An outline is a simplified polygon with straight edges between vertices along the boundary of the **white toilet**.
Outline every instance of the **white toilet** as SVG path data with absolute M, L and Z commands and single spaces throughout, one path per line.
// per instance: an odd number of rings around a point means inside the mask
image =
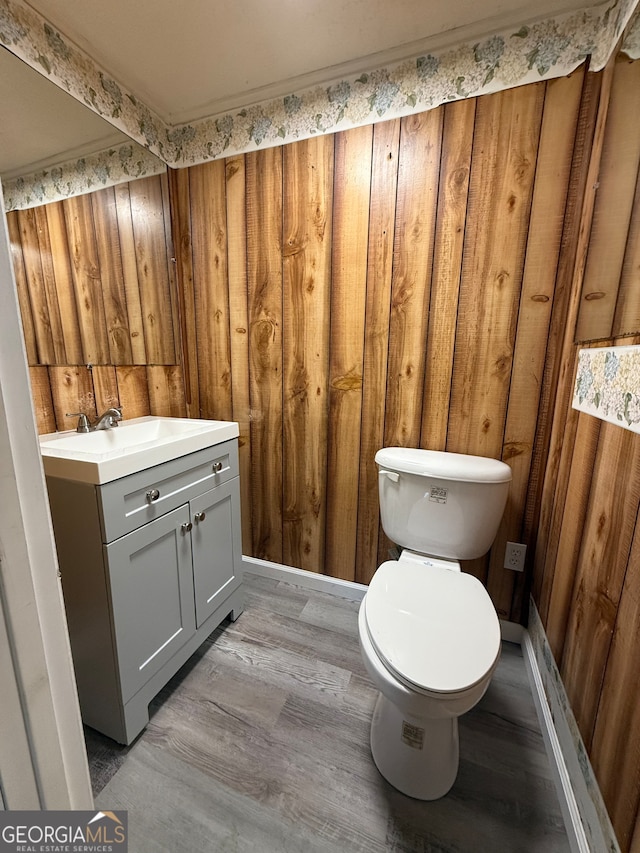
M 474 576 L 460 572 L 459 560 L 479 557 L 490 549 L 503 513 L 511 479 L 511 468 L 495 459 L 443 452 L 391 447 L 377 452 L 382 527 L 389 538 L 404 549 L 399 559 L 383 563 L 375 573 L 359 610 L 359 635 L 362 654 L 368 673 L 380 691 L 371 726 L 371 751 L 379 771 L 395 788 L 416 799 L 429 800 L 440 798 L 453 786 L 458 770 L 458 717 L 472 708 L 484 695 L 500 656 L 500 626 L 496 611 L 484 586 Z

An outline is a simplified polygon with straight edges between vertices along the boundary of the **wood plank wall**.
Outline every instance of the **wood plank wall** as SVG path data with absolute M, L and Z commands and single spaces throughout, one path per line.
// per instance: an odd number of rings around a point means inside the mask
M 640 289 L 637 282 L 640 262 L 640 64 L 620 55 L 615 63 L 602 146 L 598 191 L 593 216 L 575 339 L 582 341 L 612 338 L 633 333 L 640 333 Z
M 527 518 L 537 495 L 545 448 L 536 414 L 547 409 L 555 374 L 548 366 L 568 309 L 563 291 L 556 292 L 556 270 L 563 261 L 563 221 L 580 184 L 574 176 L 591 117 L 583 68 L 570 77 L 451 104 L 423 114 L 173 172 L 169 179 L 153 178 L 10 216 L 17 278 L 41 431 L 72 427 L 64 413 L 122 403 L 127 416 L 148 412 L 236 420 L 240 425 L 244 552 L 249 555 L 367 583 L 390 547 L 379 525 L 375 450 L 387 444 L 496 456 L 512 465 L 514 479 L 507 511 L 491 555 L 464 565 L 487 585 L 501 617 L 519 620 L 527 579 L 502 568 L 506 540 L 534 542 Z M 177 288 L 172 288 L 172 244 L 176 247 Z
M 550 442 L 539 518 L 533 582 L 533 595 L 623 853 L 640 851 L 640 538 L 640 436 L 569 408 L 577 366 L 578 348 L 573 339 L 586 333 L 601 337 L 603 327 L 611 339 L 604 344 L 640 344 L 640 336 L 617 339 L 610 333 L 622 299 L 639 292 L 638 240 L 638 104 L 621 119 L 620 103 L 625 96 L 629 110 L 638 93 L 640 64 L 619 59 L 603 72 L 599 101 L 593 100 L 595 120 L 590 159 L 582 168 L 586 175 L 584 204 L 572 227 L 576 248 L 553 416 L 548 419 Z M 601 298 L 584 300 L 597 283 Z M 611 267 L 603 263 L 605 238 Z M 627 183 L 620 181 L 620 170 L 627 172 Z M 614 193 L 622 191 L 614 204 Z
M 153 413 L 239 421 L 244 553 L 367 583 L 388 547 L 379 525 L 375 450 L 388 443 L 497 456 L 510 463 L 514 478 L 502 526 L 489 557 L 464 566 L 485 582 L 501 616 L 518 621 L 527 604 L 528 578 L 502 569 L 505 541 L 526 541 L 531 556 L 533 592 L 623 850 L 640 853 L 640 465 L 640 437 L 570 409 L 579 338 L 592 333 L 601 306 L 608 326 L 603 338 L 616 342 L 623 313 L 636 327 L 640 241 L 637 104 L 639 64 L 620 59 L 598 75 L 585 73 L 442 107 L 428 113 L 170 173 L 170 217 L 166 180 L 154 178 L 8 217 L 39 429 L 69 428 L 64 411 L 123 403 L 126 416 Z M 606 247 L 614 259 L 603 298 L 588 299 Z M 176 249 L 177 288 L 173 288 L 171 235 Z
M 492 554 L 464 567 L 485 581 L 502 617 L 519 619 L 526 580 L 502 568 L 506 540 L 523 541 L 530 483 L 539 481 L 544 448 L 536 441 L 538 409 L 547 406 L 554 374 L 545 369 L 565 322 L 566 298 L 555 290 L 570 185 L 576 184 L 574 162 L 592 116 L 584 106 L 584 69 L 566 78 L 448 105 L 427 113 L 185 169 L 171 174 L 173 216 L 187 342 L 188 412 L 210 418 L 232 417 L 240 422 L 245 554 L 367 583 L 389 547 L 379 526 L 375 450 L 385 445 L 423 447 L 499 457 L 512 464 L 514 480 L 508 509 Z
M 112 405 L 122 405 L 124 418 L 148 414 L 185 415 L 183 378 L 176 347 L 179 343 L 172 252 L 167 175 L 152 177 L 36 208 L 8 213 L 7 217 L 38 427 L 41 433 L 72 428 L 77 419 L 65 417 L 67 412 L 85 411 L 89 416 Z

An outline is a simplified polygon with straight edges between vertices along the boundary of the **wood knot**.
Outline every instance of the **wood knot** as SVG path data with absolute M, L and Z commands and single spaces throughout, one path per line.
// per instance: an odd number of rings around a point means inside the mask
M 548 296 L 544 294 L 536 294 L 531 297 L 532 301 L 541 303 L 545 303 L 549 301 L 549 296 Z
M 524 442 L 510 442 L 503 447 L 503 462 L 512 459 L 530 450 L 530 445 Z
M 503 269 L 498 274 L 496 277 L 496 282 L 499 288 L 502 288 L 510 277 L 509 272 Z
M 591 301 L 601 299 L 605 297 L 606 293 L 599 291 L 592 291 L 594 292 L 587 293 L 584 297 L 586 301 Z
M 336 377 L 332 380 L 331 385 L 332 388 L 338 391 L 348 391 L 357 390 L 362 387 L 362 376 L 355 373 L 349 373 L 344 375 Z

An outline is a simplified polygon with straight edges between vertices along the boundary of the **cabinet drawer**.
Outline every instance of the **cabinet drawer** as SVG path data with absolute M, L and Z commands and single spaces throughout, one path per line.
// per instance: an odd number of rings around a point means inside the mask
M 96 487 L 98 499 L 102 512 L 101 522 L 103 542 L 108 543 L 163 515 L 208 490 L 238 475 L 238 461 L 237 440 L 233 439 L 131 475 Z

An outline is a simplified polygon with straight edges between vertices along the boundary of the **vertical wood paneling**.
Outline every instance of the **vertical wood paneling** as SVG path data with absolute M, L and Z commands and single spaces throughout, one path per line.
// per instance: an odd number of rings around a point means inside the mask
M 476 105 L 475 99 L 457 102 L 448 106 L 445 112 L 432 286 L 426 356 L 426 371 L 420 443 L 422 447 L 445 451 L 449 414 L 454 351 L 467 205 Z
M 71 364 L 83 364 L 83 354 L 73 276 L 62 201 L 47 205 L 42 209 L 46 214 L 46 226 L 48 233 L 51 256 L 52 271 L 55 283 L 55 291 L 60 314 L 64 344 L 64 362 Z
M 74 416 L 67 417 L 68 413 L 83 412 L 92 418 L 96 417 L 96 410 L 92 376 L 92 371 L 84 367 L 68 366 L 64 367 L 56 366 L 50 366 L 49 374 L 56 425 L 57 430 L 71 430 L 77 426 L 78 418 Z
M 9 212 L 6 217 L 10 242 L 12 260 L 21 315 L 23 334 L 28 364 L 35 365 L 38 360 L 37 344 L 28 283 L 25 270 L 20 231 L 20 225 L 17 212 Z
M 147 362 L 152 365 L 175 364 L 177 360 L 171 307 L 170 276 L 167 261 L 167 252 L 161 176 L 154 176 L 130 183 L 129 188 L 138 277 L 143 313 L 142 320 L 144 329 Z
M 613 337 L 613 322 L 629 227 L 640 161 L 640 62 L 631 62 L 620 54 L 615 64 L 600 166 L 599 180 L 582 291 L 582 298 L 575 339 L 581 341 Z
M 355 581 L 369 583 L 377 565 L 379 528 L 378 476 L 374 459 L 376 451 L 384 445 L 384 422 L 385 412 L 394 229 L 400 131 L 400 119 L 375 125 L 373 129 L 373 142 L 368 244 L 367 285 L 365 313 L 363 378 L 356 558 Z
M 98 415 L 110 408 L 119 406 L 120 404 L 116 374 L 116 370 L 114 366 L 94 366 L 92 369 L 92 374 L 95 404 Z
M 555 288 L 576 131 L 582 90 L 583 74 L 582 70 L 569 77 L 557 79 L 546 84 L 543 114 L 522 284 L 502 453 L 502 457 L 511 467 L 513 476 L 507 507 L 491 553 L 487 585 L 500 616 L 509 619 L 513 595 L 514 573 L 504 571 L 503 560 L 506 544 L 523 523 L 532 460 Z
M 64 211 L 72 268 L 84 362 L 100 364 L 109 363 L 110 354 L 101 286 L 91 200 L 88 195 L 66 199 L 62 202 Z
M 247 227 L 245 158 L 240 156 L 226 161 L 226 185 L 230 328 L 231 375 L 233 419 L 239 424 L 239 456 L 242 517 L 242 541 L 243 553 L 250 553 L 252 548 L 251 475 L 250 396 L 249 361 L 249 333 L 247 269 Z
M 165 417 L 186 417 L 186 407 L 184 395 L 184 385 L 181 368 L 175 366 L 151 365 L 146 368 L 149 399 L 150 414 Z
M 358 470 L 352 461 L 360 457 L 365 314 L 367 273 L 367 247 L 371 185 L 372 145 L 372 127 L 364 127 L 353 132 L 336 134 L 334 172 L 330 339 L 327 503 L 325 571 L 334 576 L 354 581 L 357 543 Z
M 65 346 L 61 313 L 56 286 L 55 274 L 52 259 L 52 251 L 45 208 L 39 207 L 32 210 L 37 237 L 42 269 L 43 282 L 46 299 L 48 319 L 51 331 L 55 363 L 66 363 L 68 359 Z
M 56 421 L 47 366 L 30 366 L 29 368 L 32 396 L 38 432 L 40 434 L 46 434 L 56 432 Z
M 116 198 L 114 188 L 107 188 L 91 195 L 95 224 L 96 242 L 100 271 L 111 364 L 131 364 L 133 360 L 130 332 L 128 326 L 125 286 L 120 248 Z
M 188 170 L 170 170 L 171 210 L 173 238 L 176 255 L 176 264 L 179 312 L 179 323 L 181 334 L 181 347 L 184 375 L 187 412 L 190 417 L 200 418 L 200 394 L 198 378 L 198 363 L 192 242 L 191 229 L 189 179 Z
M 133 227 L 130 192 L 128 184 L 120 184 L 114 188 L 122 267 L 123 281 L 126 298 L 128 328 L 130 332 L 130 344 L 133 364 L 146 364 L 147 360 L 143 319 L 143 311 L 138 276 L 138 269 L 136 259 L 136 247 Z
M 602 698 L 598 708 L 591 753 L 591 759 L 601 791 L 622 848 L 627 850 L 633 832 L 640 801 L 640 704 L 636 699 L 640 693 L 640 521 L 637 519 L 633 544 L 631 549 L 612 641 L 610 654 L 602 689 Z
M 562 676 L 574 714 L 587 748 L 591 745 L 594 723 L 624 577 L 640 502 L 640 437 L 615 425 L 603 422 L 590 490 L 590 499 L 580 547 L 580 555 L 561 667 Z M 609 485 L 616 482 L 616 489 L 612 492 Z
M 259 558 L 283 562 L 283 290 L 282 251 L 283 179 L 282 148 L 246 154 L 248 312 L 251 452 L 251 478 L 252 552 Z
M 284 395 L 283 418 L 284 448 L 284 485 L 283 556 L 285 563 L 318 572 L 323 570 L 325 541 L 329 336 L 333 163 L 333 137 L 323 136 L 297 143 L 284 149 L 283 253 L 284 257 Z
M 143 366 L 121 366 L 116 368 L 116 376 L 119 402 L 122 408 L 123 418 L 127 419 L 151 415 L 151 410 L 149 400 L 149 391 L 147 377 L 147 369 Z
M 585 74 L 565 217 L 541 398 L 536 435 L 536 448 L 531 481 L 536 491 L 528 496 L 525 518 L 525 530 L 536 542 L 533 564 L 534 573 L 532 589 L 542 619 L 546 621 L 553 578 L 554 553 L 557 546 L 557 532 L 553 519 L 560 518 L 566 493 L 570 467 L 565 461 L 570 458 L 578 422 L 578 413 L 570 408 L 576 366 L 574 332 L 579 306 L 582 266 L 587 250 L 594 192 L 606 116 L 607 92 L 612 74 L 609 68 L 601 75 Z
M 37 363 L 42 364 L 48 364 L 55 363 L 55 351 L 48 305 L 46 295 L 40 250 L 37 232 L 35 210 L 25 210 L 17 213 L 24 268 L 31 306 L 31 314 L 37 350 Z M 16 279 L 20 280 L 19 268 Z
M 544 90 L 544 84 L 536 84 L 521 90 L 509 90 L 478 100 L 461 287 L 447 447 L 450 451 L 497 457 L 502 453 L 504 425 L 511 372 L 523 265 L 535 169 Z
M 424 351 L 428 318 L 442 134 L 443 110 L 439 108 L 430 112 L 408 117 L 402 120 L 401 129 L 393 267 L 387 394 L 387 408 L 385 422 L 385 444 L 418 447 L 420 438 L 425 357 Z
M 227 420 L 232 418 L 230 347 L 229 334 L 229 299 L 227 261 L 227 235 L 225 189 L 225 165 L 223 161 L 212 162 L 190 169 L 190 199 L 192 214 L 193 268 L 195 295 L 195 312 L 198 352 L 201 417 Z
M 477 106 L 458 312 L 453 374 L 446 449 L 450 451 L 499 458 L 502 452 L 524 258 L 535 169 L 544 91 L 544 84 L 528 86 L 524 92 L 506 91 L 479 100 Z M 485 582 L 489 561 L 484 557 L 464 564 L 464 569 Z
M 628 234 L 627 243 L 617 298 L 613 329 L 613 335 L 617 336 L 627 333 L 632 330 L 640 332 L 640 288 L 638 284 L 640 277 L 640 169 L 635 188 L 635 193 Z
M 149 357 L 175 364 L 174 324 L 178 315 L 172 283 L 173 249 L 169 224 L 169 197 L 164 178 L 141 181 L 134 189 L 129 183 L 8 216 L 14 266 L 25 327 L 28 359 L 36 365 L 51 364 L 52 369 L 32 371 L 34 403 L 40 431 L 73 428 L 77 420 L 65 418 L 65 412 L 83 410 L 90 416 L 122 400 L 125 418 L 150 414 L 150 392 L 159 411 L 185 412 L 182 368 L 147 373 L 147 333 L 150 339 Z M 24 258 L 28 258 L 29 281 Z
M 580 543 L 582 538 L 589 496 L 589 488 L 596 454 L 601 422 L 591 417 L 579 417 L 575 440 L 575 452 L 570 462 L 571 467 L 564 502 L 557 504 L 553 523 L 558 529 L 555 559 L 558 569 L 554 574 L 550 585 L 546 629 L 551 648 L 558 661 L 562 659 L 576 574 Z

